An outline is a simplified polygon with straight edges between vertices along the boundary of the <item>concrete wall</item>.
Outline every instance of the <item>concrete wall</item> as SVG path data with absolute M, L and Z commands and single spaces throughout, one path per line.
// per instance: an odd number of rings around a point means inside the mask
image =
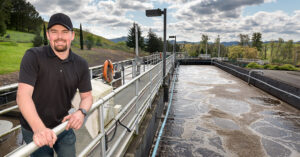
M 158 92 L 158 93 L 154 101 L 151 106 L 151 108 L 146 115 L 139 129 L 139 134 L 134 137 L 126 152 L 124 156 L 129 157 L 140 157 L 149 156 L 150 150 L 152 146 L 153 141 L 160 122 L 160 118 L 159 120 L 158 117 L 161 117 L 163 111 L 164 105 L 163 97 L 164 93 L 164 89 L 162 87 Z
M 211 60 L 207 60 L 193 59 L 180 59 L 177 61 L 181 64 L 179 65 L 211 65 Z
M 300 109 L 300 100 L 295 97 L 285 93 L 286 92 L 279 91 L 281 90 L 285 91 L 286 91 L 295 95 L 300 96 L 300 88 L 295 87 L 290 85 L 273 79 L 262 75 L 256 72 L 252 72 L 251 76 L 265 82 L 270 85 L 280 89 L 280 90 L 275 89 L 259 81 L 252 79 L 250 79 L 250 84 L 251 84 L 276 97 L 299 109 Z M 236 72 L 227 68 L 221 66 L 217 64 L 214 64 L 214 65 L 227 72 L 235 76 L 240 78 L 245 81 L 248 82 L 248 77 L 244 75 L 239 74 Z M 249 74 L 249 70 L 230 64 L 222 62 L 220 62 L 214 61 L 220 64 L 231 68 L 235 70 L 244 74 Z

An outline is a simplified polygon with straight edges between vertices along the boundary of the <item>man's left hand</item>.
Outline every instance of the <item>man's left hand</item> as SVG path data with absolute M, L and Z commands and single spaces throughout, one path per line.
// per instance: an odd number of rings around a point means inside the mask
M 84 121 L 84 117 L 85 117 L 81 111 L 77 110 L 77 111 L 67 116 L 66 115 L 62 121 L 63 122 L 67 121 L 68 119 L 69 121 L 67 125 L 66 130 L 70 130 L 68 129 L 72 128 L 76 130 L 80 129 Z

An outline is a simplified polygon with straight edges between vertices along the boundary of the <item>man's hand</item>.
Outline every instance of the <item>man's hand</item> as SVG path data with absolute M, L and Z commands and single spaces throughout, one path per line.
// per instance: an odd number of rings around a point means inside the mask
M 45 145 L 47 145 L 52 148 L 55 143 L 57 139 L 57 137 L 55 133 L 50 129 L 45 127 L 46 128 L 43 128 L 34 132 L 33 139 L 34 142 L 37 146 L 41 147 Z
M 77 111 L 67 116 L 66 115 L 62 121 L 63 122 L 67 121 L 68 119 L 69 121 L 67 125 L 66 130 L 70 130 L 68 129 L 72 128 L 76 130 L 80 129 L 84 121 L 84 116 L 82 112 L 78 110 Z

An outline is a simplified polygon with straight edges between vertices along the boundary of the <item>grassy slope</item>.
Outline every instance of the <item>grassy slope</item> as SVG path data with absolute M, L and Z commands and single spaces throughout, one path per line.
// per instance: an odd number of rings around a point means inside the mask
M 26 50 L 32 47 L 32 43 L 22 43 L 4 42 L 0 42 L 0 74 L 3 74 L 13 72 L 19 70 L 20 63 L 23 56 Z
M 2 41 L 13 42 L 17 42 L 28 43 L 32 41 L 34 37 L 34 34 L 22 32 L 15 31 L 11 30 L 7 30 L 6 33 L 7 34 L 3 37 L 0 37 L 1 42 Z M 6 39 L 5 37 L 8 33 L 10 35 L 10 39 Z
M 10 36 L 10 39 L 5 38 L 6 34 L 4 37 L 0 37 L 0 75 L 16 71 L 20 70 L 19 69 L 20 63 L 23 56 L 26 50 L 32 47 L 32 43 L 31 42 L 33 39 L 35 35 L 30 33 L 20 32 L 11 30 L 7 30 L 7 34 L 11 35 Z M 134 50 L 121 43 L 115 43 L 104 38 L 103 37 L 94 35 L 88 32 L 83 31 L 84 36 L 84 40 L 88 35 L 92 35 L 95 39 L 95 44 L 98 38 L 99 39 L 101 40 L 102 46 L 97 48 L 99 48 L 110 49 L 123 51 L 126 52 L 134 53 Z M 72 47 L 76 48 L 75 49 L 80 47 L 79 34 L 79 29 L 75 29 L 75 39 L 72 43 Z M 86 50 L 84 51 L 94 54 L 99 52 L 100 51 Z M 85 58 L 89 58 L 86 55 Z

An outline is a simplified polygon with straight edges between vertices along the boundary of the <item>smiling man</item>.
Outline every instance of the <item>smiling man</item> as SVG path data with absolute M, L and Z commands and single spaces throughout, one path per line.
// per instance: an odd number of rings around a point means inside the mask
M 65 156 L 70 157 L 76 155 L 75 146 L 76 137 L 72 129 L 79 129 L 82 125 L 87 112 L 90 108 L 92 104 L 91 85 L 89 71 L 87 62 L 82 58 L 71 51 L 71 43 L 75 36 L 72 23 L 69 17 L 62 13 L 58 13 L 51 16 L 47 29 L 47 37 L 50 42 L 50 46 L 37 47 L 27 50 L 21 62 L 20 69 L 17 97 L 17 103 L 22 114 L 20 120 L 22 128 L 23 139 L 27 143 L 33 142 L 40 148 L 30 156 L 54 156 L 54 149 L 58 156 Z M 77 89 L 79 89 L 81 101 L 79 110 L 71 114 L 68 113 L 71 107 L 71 101 L 74 96 Z M 63 122 L 68 120 L 68 124 L 66 130 L 57 136 L 51 129 Z

